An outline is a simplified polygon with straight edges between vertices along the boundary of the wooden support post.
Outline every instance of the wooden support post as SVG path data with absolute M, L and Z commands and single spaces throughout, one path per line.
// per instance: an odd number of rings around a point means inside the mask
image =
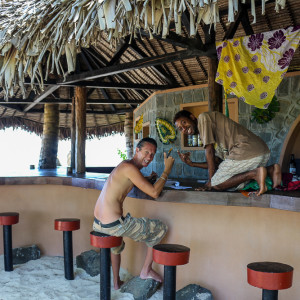
M 39 169 L 55 169 L 56 167 L 58 144 L 59 120 L 59 104 L 44 104 L 44 119 L 43 132 L 42 145 L 40 154 L 39 165 Z
M 217 58 L 209 58 L 208 56 L 208 82 L 209 96 L 208 105 L 209 111 L 217 111 L 222 112 L 223 110 L 222 87 L 220 84 L 219 84 L 215 82 L 215 78 L 218 64 Z
M 72 101 L 71 116 L 71 162 L 70 164 L 72 171 L 75 170 L 75 161 L 76 143 L 76 125 L 75 108 L 75 97 L 72 97 Z
M 131 159 L 133 156 L 133 114 L 132 112 L 130 113 L 126 113 L 125 116 L 125 121 L 124 128 L 126 143 L 127 159 Z
M 75 170 L 76 174 L 85 172 L 85 151 L 86 129 L 86 106 L 87 92 L 86 87 L 77 86 L 75 89 L 75 106 L 76 128 L 76 145 L 75 158 L 76 156 L 75 163 Z

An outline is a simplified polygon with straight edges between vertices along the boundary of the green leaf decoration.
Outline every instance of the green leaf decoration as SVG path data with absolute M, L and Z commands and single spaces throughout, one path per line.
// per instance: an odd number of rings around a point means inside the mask
M 159 138 L 163 144 L 168 144 L 173 142 L 176 138 L 176 131 L 174 126 L 168 121 L 160 118 L 156 118 L 155 123 Z
M 266 109 L 262 109 L 256 108 L 252 111 L 251 117 L 251 122 L 253 122 L 255 121 L 260 124 L 263 124 L 268 122 L 274 118 L 276 112 L 279 112 L 280 108 L 280 103 L 275 95 L 272 99 L 271 103 L 269 105 Z

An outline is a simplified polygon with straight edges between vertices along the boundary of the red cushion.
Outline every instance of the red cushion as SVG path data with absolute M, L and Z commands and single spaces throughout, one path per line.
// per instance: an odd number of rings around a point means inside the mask
M 0 213 L 0 225 L 11 225 L 15 224 L 19 222 L 19 213 L 15 212 L 3 212 L 5 213 Z
M 90 232 L 90 241 L 92 246 L 99 248 L 111 248 L 120 246 L 122 243 L 122 237 L 112 236 L 111 236 L 101 233 L 95 231 L 91 231 L 93 232 Z
M 174 266 L 187 264 L 189 261 L 190 249 L 187 247 L 181 245 L 173 244 L 158 244 L 160 245 L 155 245 L 153 248 L 153 259 L 156 263 L 161 264 L 167 266 Z
M 80 229 L 80 219 L 72 218 L 64 218 L 60 219 L 55 219 L 55 225 L 54 223 L 55 230 L 64 231 L 72 231 Z
M 247 269 L 247 275 L 249 284 L 259 288 L 270 290 L 277 290 L 286 289 L 292 286 L 293 272 L 293 268 L 290 266 L 285 264 L 274 262 L 256 262 L 254 263 L 248 264 Z

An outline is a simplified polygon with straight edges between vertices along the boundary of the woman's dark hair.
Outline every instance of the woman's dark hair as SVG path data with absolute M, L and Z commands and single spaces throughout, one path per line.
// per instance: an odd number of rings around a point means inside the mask
M 191 115 L 192 113 L 186 110 L 182 110 L 178 112 L 177 112 L 174 117 L 173 119 L 173 123 L 175 123 L 178 119 L 182 117 L 187 117 L 185 118 L 191 119 Z
M 138 142 L 138 143 L 136 147 L 140 149 L 144 146 L 145 143 L 149 143 L 153 145 L 157 148 L 157 143 L 153 138 L 147 137 L 142 139 Z

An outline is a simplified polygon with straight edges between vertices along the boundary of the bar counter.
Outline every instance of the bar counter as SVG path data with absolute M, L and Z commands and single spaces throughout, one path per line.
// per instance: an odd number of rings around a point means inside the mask
M 202 192 L 193 190 L 200 183 L 189 181 L 180 181 L 180 186 L 191 186 L 192 188 L 184 190 L 176 190 L 166 186 L 160 197 L 154 201 L 135 187 L 124 201 L 123 214 L 129 213 L 135 217 L 145 217 L 162 220 L 170 229 L 161 243 L 179 244 L 191 248 L 189 264 L 177 268 L 177 290 L 189 284 L 198 284 L 211 290 L 215 300 L 252 300 L 261 298 L 261 291 L 247 283 L 247 264 L 259 261 L 272 261 L 291 265 L 294 269 L 294 283 L 291 288 L 279 292 L 280 298 L 293 300 L 300 299 L 300 287 L 297 283 L 300 275 L 300 240 L 299 236 L 300 226 L 300 199 L 299 192 L 284 192 L 272 191 L 258 197 L 247 197 L 238 192 Z M 92 249 L 99 251 L 90 245 L 90 234 L 93 222 L 93 211 L 98 197 L 108 175 L 96 173 L 86 173 L 82 175 L 67 175 L 65 167 L 50 171 L 28 170 L 24 172 L 0 172 L 0 212 L 18 212 L 20 216 L 19 223 L 13 226 L 13 248 L 36 244 L 41 250 L 42 255 L 63 256 L 62 234 L 54 229 L 54 220 L 61 218 L 80 218 L 80 229 L 73 232 L 73 256 Z M 126 246 L 122 254 L 122 267 L 137 277 L 145 258 L 147 245 L 124 238 Z M 154 269 L 163 275 L 163 266 L 153 263 Z M 4 252 L 0 242 L 0 255 Z M 0 241 L 3 235 L 0 229 Z
M 214 205 L 235 206 L 254 207 L 271 208 L 287 210 L 296 212 L 300 212 L 300 191 L 269 191 L 261 196 L 250 195 L 248 198 L 239 192 L 196 191 L 195 192 L 194 188 L 202 185 L 195 180 L 169 179 L 179 182 L 181 186 L 189 186 L 189 189 L 174 189 L 170 187 L 165 187 L 161 195 L 156 201 L 163 202 L 192 203 Z M 72 174 L 68 176 L 66 168 L 61 167 L 54 170 L 32 170 L 13 172 L 0 173 L 0 185 L 42 185 L 46 184 L 55 185 L 63 185 L 91 189 L 102 190 L 103 186 L 109 174 L 101 173 L 86 173 L 78 175 Z M 127 197 L 142 199 L 152 200 L 154 199 L 134 187 Z

